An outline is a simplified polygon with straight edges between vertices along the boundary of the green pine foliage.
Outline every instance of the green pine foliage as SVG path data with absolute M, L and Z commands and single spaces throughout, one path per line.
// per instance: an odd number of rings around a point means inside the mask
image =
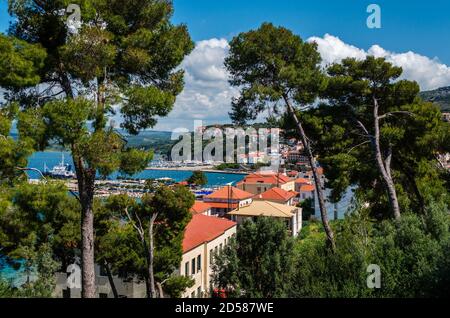
M 206 174 L 202 171 L 194 171 L 191 177 L 189 177 L 187 181 L 189 185 L 203 186 L 207 184 L 208 183 Z

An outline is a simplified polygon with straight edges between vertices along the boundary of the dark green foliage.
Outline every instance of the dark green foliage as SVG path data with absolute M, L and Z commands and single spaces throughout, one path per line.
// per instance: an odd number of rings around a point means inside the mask
M 94 241 L 93 212 L 94 183 L 97 172 L 104 176 L 118 170 L 129 175 L 143 169 L 151 159 L 151 154 L 140 150 L 130 150 L 111 122 L 111 118 L 118 111 L 113 106 L 120 105 L 119 114 L 123 118 L 122 127 L 135 136 L 142 129 L 153 127 L 159 117 L 165 116 L 171 111 L 177 95 L 183 90 L 183 70 L 178 68 L 184 58 L 194 47 L 185 25 L 172 25 L 173 6 L 171 1 L 160 0 L 130 1 L 108 1 L 102 0 L 78 1 L 54 0 L 48 1 L 12 0 L 8 2 L 9 13 L 13 18 L 8 37 L 0 36 L 0 87 L 6 89 L 5 98 L 7 102 L 17 102 L 20 107 L 19 123 L 20 139 L 24 142 L 31 137 L 34 150 L 45 149 L 53 140 L 71 151 L 77 176 L 82 218 L 83 297 L 93 297 L 95 293 L 93 245 L 89 242 Z M 81 16 L 77 30 L 71 29 L 67 23 L 70 14 L 62 14 L 70 4 L 79 5 Z M 4 155 L 7 159 L 5 175 L 12 175 L 10 166 L 18 161 L 10 157 L 14 148 L 7 139 L 7 148 Z M 0 129 L 4 127 L 0 118 Z
M 40 82 L 39 70 L 43 67 L 46 56 L 46 52 L 41 45 L 34 45 L 18 39 L 0 34 L 0 86 L 9 89 L 16 89 L 35 85 Z
M 189 288 L 193 286 L 195 282 L 192 278 L 184 276 L 172 276 L 164 283 L 163 288 L 166 295 L 171 298 L 181 298 L 182 295 L 186 289 L 187 288 Z
M 309 220 L 315 213 L 314 201 L 312 198 L 307 198 L 297 205 L 302 208 L 302 216 L 303 220 Z
M 275 112 L 279 111 L 275 104 L 286 97 L 292 99 L 297 105 L 304 105 L 314 101 L 318 92 L 323 86 L 323 76 L 319 68 L 320 56 L 316 49 L 316 44 L 303 42 L 302 39 L 283 27 L 276 27 L 269 23 L 263 23 L 259 29 L 239 34 L 230 43 L 230 53 L 225 62 L 227 68 L 231 75 L 230 83 L 241 88 L 241 96 L 233 101 L 232 107 L 231 118 L 234 122 L 242 124 L 249 120 L 255 120 L 258 114 L 270 107 Z
M 206 174 L 202 171 L 194 171 L 191 177 L 189 177 L 187 181 L 189 185 L 203 186 L 207 184 L 208 182 Z
M 240 165 L 236 163 L 222 163 L 215 167 L 215 169 L 220 170 L 235 169 L 239 169 L 240 167 Z
M 450 269 L 448 259 L 450 220 L 448 211 L 444 206 L 432 204 L 425 218 L 408 213 L 398 222 L 387 220 L 377 223 L 367 217 L 367 211 L 355 212 L 344 220 L 334 224 L 337 236 L 337 251 L 333 254 L 325 247 L 324 234 L 311 232 L 308 226 L 302 230 L 310 232 L 299 241 L 299 251 L 291 296 L 299 297 L 445 297 L 448 293 L 448 274 Z M 366 284 L 368 274 L 366 270 L 369 264 L 378 264 L 381 270 L 381 289 L 369 289 Z
M 79 225 L 80 219 L 79 208 L 75 198 L 68 197 L 66 188 L 59 183 L 50 183 L 35 185 L 24 183 L 16 184 L 15 189 L 5 188 L 0 188 L 0 251 L 5 255 L 12 266 L 18 269 L 23 266 L 26 275 L 35 276 L 38 280 L 18 290 L 20 297 L 31 297 L 35 296 L 50 297 L 55 284 L 54 277 L 55 272 L 65 268 L 74 261 L 75 256 L 79 254 L 80 229 Z
M 332 201 L 338 201 L 349 186 L 358 185 L 357 196 L 370 204 L 372 215 L 380 218 L 389 217 L 389 204 L 383 182 L 374 159 L 374 145 L 361 128 L 357 121 L 361 122 L 367 129 L 373 136 L 373 97 L 377 97 L 380 107 L 380 136 L 381 149 L 384 157 L 390 148 L 392 152 L 391 168 L 401 210 L 424 213 L 424 207 L 432 201 L 448 199 L 442 176 L 443 172 L 438 167 L 435 153 L 444 153 L 449 151 L 450 126 L 443 122 L 439 110 L 429 103 L 425 103 L 418 98 L 419 87 L 416 83 L 405 80 L 396 80 L 403 71 L 380 58 L 369 57 L 365 60 L 346 59 L 340 64 L 332 65 L 328 70 L 329 76 L 328 85 L 322 96 L 329 101 L 306 113 L 299 113 L 312 139 L 316 150 L 328 181 L 328 187 L 332 189 Z M 293 127 L 289 120 L 285 120 L 286 127 Z
M 113 274 L 128 278 L 136 277 L 142 279 L 148 279 L 147 249 L 149 240 L 148 233 L 149 220 L 154 213 L 158 213 L 154 228 L 155 249 L 154 268 L 156 282 L 165 283 L 161 286 L 167 295 L 175 297 L 192 284 L 192 279 L 183 279 L 172 274 L 181 264 L 182 250 L 182 242 L 184 235 L 184 230 L 191 218 L 190 209 L 194 202 L 194 197 L 186 187 L 176 187 L 172 189 L 165 187 L 158 187 L 154 194 L 144 196 L 140 203 L 125 195 L 109 197 L 104 206 L 96 209 L 96 215 L 97 243 L 98 249 L 96 258 L 98 263 L 106 261 L 110 264 Z M 140 237 L 133 225 L 134 222 L 141 222 L 145 233 L 147 248 L 142 242 Z M 127 217 L 126 211 L 130 214 L 131 220 Z
M 295 252 L 294 247 L 294 239 L 289 235 L 284 222 L 272 218 L 258 217 L 255 222 L 247 221 L 239 228 L 236 239 L 231 241 L 220 254 L 216 255 L 213 267 L 215 284 L 219 287 L 229 289 L 231 297 L 264 297 L 268 298 L 279 297 L 286 297 L 291 289 L 290 282 L 294 269 Z

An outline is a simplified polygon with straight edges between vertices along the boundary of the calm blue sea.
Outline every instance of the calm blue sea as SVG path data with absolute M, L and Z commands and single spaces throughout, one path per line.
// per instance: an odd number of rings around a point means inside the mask
M 51 152 L 35 152 L 29 159 L 29 167 L 38 169 L 43 171 L 45 164 L 50 169 L 61 161 L 62 154 L 64 154 L 65 163 L 70 163 L 73 167 L 73 162 L 69 152 Z M 160 170 L 159 170 L 145 170 L 133 176 L 134 178 L 147 179 L 154 179 L 166 177 L 171 178 L 177 182 L 183 181 L 187 179 L 192 175 L 191 171 Z M 235 183 L 243 179 L 244 175 L 239 174 L 219 173 L 206 173 L 208 181 L 207 187 L 220 186 L 225 185 L 231 182 Z M 37 179 L 40 177 L 38 173 L 34 172 L 28 172 L 30 178 Z M 108 179 L 116 179 L 119 174 L 115 173 L 108 177 Z

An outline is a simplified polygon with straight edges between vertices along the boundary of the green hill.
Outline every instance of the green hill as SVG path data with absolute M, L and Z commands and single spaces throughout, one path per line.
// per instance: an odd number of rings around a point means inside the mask
M 448 87 L 442 87 L 435 90 L 421 92 L 420 95 L 424 100 L 436 103 L 440 106 L 442 111 L 445 112 L 450 112 L 450 86 L 446 86 Z
M 171 132 L 159 131 L 154 131 L 148 130 L 140 132 L 137 136 L 127 134 L 125 131 L 120 129 L 119 131 L 122 135 L 128 142 L 128 146 L 136 148 L 152 149 L 155 153 L 160 154 L 165 154 L 169 153 L 173 145 L 176 141 L 171 141 Z M 61 151 L 65 150 L 62 147 L 52 142 L 51 143 L 47 150 Z M 14 139 L 18 139 L 18 132 L 14 126 L 10 134 Z

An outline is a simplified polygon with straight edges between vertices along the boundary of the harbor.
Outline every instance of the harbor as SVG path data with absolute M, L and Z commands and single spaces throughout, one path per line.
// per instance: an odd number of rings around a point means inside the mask
M 207 178 L 207 184 L 200 190 L 211 191 L 227 184 L 234 184 L 242 180 L 247 173 L 242 172 L 213 170 L 213 166 L 209 165 L 203 166 L 164 166 L 160 165 L 157 167 L 150 166 L 144 170 L 132 176 L 125 176 L 116 172 L 104 178 L 98 177 L 95 183 L 96 190 L 94 194 L 98 197 L 106 197 L 110 195 L 121 194 L 125 193 L 133 197 L 140 197 L 146 192 L 145 186 L 149 179 L 154 183 L 173 184 L 185 181 L 192 175 L 193 171 L 200 170 L 204 172 Z M 53 152 L 47 151 L 45 152 L 36 152 L 30 157 L 28 167 L 40 170 L 44 176 L 63 180 L 70 191 L 74 193 L 78 191 L 77 181 L 72 170 L 73 162 L 69 152 Z M 28 175 L 32 183 L 37 183 L 43 177 L 35 171 L 29 171 Z

